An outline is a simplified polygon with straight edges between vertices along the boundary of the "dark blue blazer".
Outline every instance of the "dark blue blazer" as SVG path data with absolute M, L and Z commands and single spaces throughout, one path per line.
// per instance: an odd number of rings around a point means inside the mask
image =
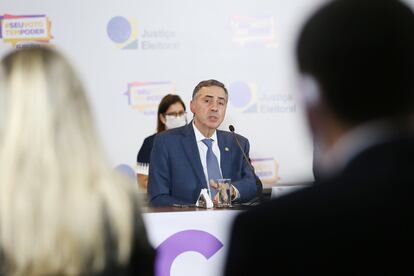
M 368 148 L 352 159 L 343 170 L 327 180 L 322 179 L 309 187 L 272 200 L 238 215 L 233 224 L 227 256 L 225 276 L 260 275 L 414 275 L 414 267 L 412 263 L 412 251 L 414 247 L 414 173 L 414 138 L 401 137 Z M 270 248 L 274 249 L 270 255 L 266 250 Z
M 155 137 L 150 163 L 149 172 L 148 192 L 150 204 L 154 206 L 169 206 L 175 204 L 195 204 L 202 188 L 207 188 L 206 180 L 201 162 L 192 122 L 188 125 L 162 132 Z M 237 188 L 240 193 L 239 202 L 247 202 L 256 196 L 256 185 L 255 178 L 248 164 L 243 158 L 242 152 L 236 143 L 235 138 L 232 133 L 224 131 L 217 130 L 217 137 L 221 158 L 220 162 L 223 178 L 230 178 L 233 185 Z M 249 153 L 249 143 L 247 139 L 242 136 L 237 135 L 247 157 Z

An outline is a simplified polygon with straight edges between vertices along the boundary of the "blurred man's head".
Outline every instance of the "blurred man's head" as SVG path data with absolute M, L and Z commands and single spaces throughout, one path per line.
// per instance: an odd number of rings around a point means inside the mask
M 313 90 L 319 90 L 319 94 L 314 92 L 307 96 L 312 104 L 314 109 L 325 112 L 342 128 L 351 128 L 366 122 L 381 119 L 393 119 L 403 118 L 412 113 L 414 96 L 414 14 L 408 7 L 396 0 L 337 0 L 329 3 L 316 12 L 306 23 L 300 34 L 296 51 L 299 70 L 302 74 L 309 76 L 313 83 Z M 315 121 L 310 111 L 309 116 L 312 129 L 318 134 L 317 120 Z

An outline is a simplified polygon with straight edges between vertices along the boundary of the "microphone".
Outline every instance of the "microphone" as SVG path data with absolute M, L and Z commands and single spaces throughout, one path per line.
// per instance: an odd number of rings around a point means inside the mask
M 251 201 L 249 205 L 252 205 L 256 203 L 257 202 L 261 202 L 263 199 L 262 193 L 263 187 L 263 185 L 259 177 L 256 175 L 255 170 L 246 154 L 243 149 L 237 136 L 235 132 L 235 129 L 233 125 L 229 125 L 229 129 L 232 133 L 235 139 L 237 144 L 243 155 L 243 157 L 245 161 L 248 165 L 252 172 L 256 180 L 257 194 L 256 198 L 252 201 Z

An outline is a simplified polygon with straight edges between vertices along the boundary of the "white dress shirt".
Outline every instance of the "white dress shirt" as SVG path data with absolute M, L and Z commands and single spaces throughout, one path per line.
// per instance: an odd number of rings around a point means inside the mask
M 210 138 L 206 138 L 198 129 L 195 125 L 194 120 L 193 123 L 193 127 L 197 144 L 200 158 L 208 189 L 209 189 L 211 195 L 211 193 L 209 183 L 206 157 L 207 159 L 207 153 L 208 147 L 204 144 L 203 139 L 211 139 L 213 140 L 212 145 L 212 150 L 215 155 L 216 155 L 219 165 L 220 172 L 221 176 L 223 176 L 221 168 L 221 157 L 220 150 L 218 144 L 217 133 L 215 130 L 214 132 Z M 232 200 L 238 199 L 240 197 L 240 193 L 236 187 L 232 185 L 232 186 L 234 190 L 234 197 L 232 197 Z
M 207 167 L 207 163 L 206 159 L 208 147 L 204 144 L 203 139 L 211 139 L 213 140 L 212 145 L 212 150 L 215 155 L 217 158 L 219 165 L 220 170 L 220 174 L 222 175 L 221 166 L 221 161 L 220 157 L 221 157 L 217 139 L 217 133 L 215 130 L 213 134 L 210 138 L 205 137 L 197 128 L 193 121 L 193 127 L 197 144 L 200 158 L 207 185 L 209 188 L 209 183 Z
M 342 171 L 349 162 L 362 152 L 376 145 L 392 139 L 397 132 L 395 126 L 391 123 L 385 120 L 379 120 L 377 121 L 369 122 L 356 127 L 345 134 L 328 150 L 324 150 L 321 146 L 321 155 L 317 163 L 320 168 L 323 177 L 327 178 Z

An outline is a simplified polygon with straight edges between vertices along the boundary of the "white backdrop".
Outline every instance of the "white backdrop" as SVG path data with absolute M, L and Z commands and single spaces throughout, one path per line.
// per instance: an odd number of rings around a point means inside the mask
M 273 184 L 278 177 L 280 184 L 312 180 L 312 143 L 305 123 L 300 105 L 295 101 L 295 81 L 294 46 L 298 29 L 311 10 L 324 0 L 270 0 L 262 1 L 240 0 L 174 0 L 170 1 L 152 0 L 85 1 L 81 0 L 64 1 L 54 0 L 31 1 L 27 0 L 0 0 L 0 14 L 2 21 L 2 37 L 0 41 L 0 54 L 27 43 L 37 43 L 39 39 L 35 34 L 47 33 L 42 42 L 52 44 L 63 51 L 79 70 L 89 94 L 100 134 L 114 167 L 123 164 L 134 167 L 137 153 L 145 137 L 155 132 L 156 124 L 156 107 L 161 97 L 170 91 L 179 94 L 188 106 L 194 86 L 201 80 L 215 78 L 225 83 L 229 90 L 230 96 L 226 118 L 221 128 L 227 130 L 229 124 L 233 124 L 238 132 L 250 139 L 251 155 L 261 177 Z M 44 20 L 37 25 L 32 22 L 40 19 Z M 13 21 L 10 15 L 21 16 Z M 19 21 L 33 24 L 18 25 Z M 49 21 L 50 29 L 44 22 Z M 189 121 L 193 115 L 188 114 Z

